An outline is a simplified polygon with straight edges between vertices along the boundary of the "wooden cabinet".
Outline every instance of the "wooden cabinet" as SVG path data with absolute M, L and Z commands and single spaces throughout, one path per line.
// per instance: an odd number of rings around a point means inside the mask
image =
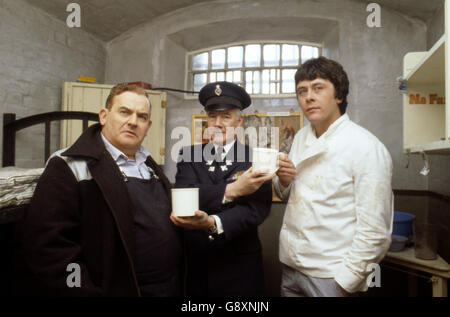
M 113 85 L 90 84 L 74 82 L 66 82 L 63 87 L 62 98 L 62 111 L 81 111 L 98 113 L 105 105 L 106 100 Z M 149 150 L 155 161 L 159 164 L 164 164 L 165 145 L 166 97 L 166 93 L 152 90 L 146 90 L 152 106 L 151 115 L 152 125 L 142 145 Z M 72 145 L 82 132 L 82 122 L 77 120 L 70 121 L 64 120 L 61 123 L 61 132 L 60 147 L 64 148 Z
M 450 26 L 448 25 L 450 16 L 450 1 L 445 1 L 445 33 L 428 52 L 412 52 L 405 55 L 403 63 L 403 76 L 406 80 L 406 92 L 403 97 L 403 145 L 405 153 L 417 153 L 424 152 L 433 154 L 450 154 L 450 104 L 445 102 L 445 97 L 450 95 L 450 53 L 449 49 L 450 37 Z

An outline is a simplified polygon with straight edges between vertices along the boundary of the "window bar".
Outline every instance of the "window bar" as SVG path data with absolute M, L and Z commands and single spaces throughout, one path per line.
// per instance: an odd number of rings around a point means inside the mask
M 275 84 L 276 92 L 276 94 L 280 94 L 281 92 L 281 74 L 282 70 L 280 69 L 276 71 L 277 84 Z M 282 67 L 282 44 L 278 44 L 279 50 L 279 66 Z
M 50 141 L 51 129 L 51 125 L 50 127 L 51 122 L 52 121 L 48 120 L 46 121 L 45 122 L 45 146 L 44 153 L 45 161 L 47 161 L 50 155 Z
M 242 86 L 244 87 L 245 90 L 246 84 L 246 70 L 245 72 L 246 63 L 245 59 L 246 45 L 243 44 L 242 46 L 243 50 L 242 57 L 242 62 L 241 77 L 241 81 L 243 82 Z M 253 84 L 253 73 L 252 75 L 252 86 Z M 253 92 L 253 87 L 252 90 Z
M 228 69 L 228 48 L 229 47 L 225 48 L 225 63 L 224 68 L 225 66 L 224 74 L 224 78 L 226 81 L 226 73 Z
M 260 47 L 260 62 L 259 66 L 260 70 L 260 80 L 259 78 L 260 84 L 260 94 L 263 94 L 263 66 L 262 68 L 263 62 L 263 46 L 265 46 L 261 44 Z
M 208 66 L 206 71 L 207 73 L 207 79 L 206 84 L 210 83 L 211 82 L 210 80 L 210 76 L 212 68 L 212 50 L 209 50 L 208 53 Z
M 302 46 L 304 45 L 299 45 L 299 65 L 303 64 L 302 63 Z

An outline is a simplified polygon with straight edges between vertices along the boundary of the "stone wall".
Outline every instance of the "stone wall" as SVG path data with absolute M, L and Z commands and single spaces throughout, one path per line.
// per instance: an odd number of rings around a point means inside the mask
M 79 75 L 86 75 L 98 78 L 98 82 L 103 82 L 104 78 L 106 54 L 104 43 L 81 29 L 67 27 L 65 23 L 30 5 L 22 0 L 2 0 L 0 4 L 0 113 L 9 112 L 16 113 L 17 118 L 50 111 L 56 111 L 61 109 L 61 93 L 63 81 L 76 81 Z M 16 165 L 20 167 L 39 167 L 44 165 L 44 125 L 21 130 L 17 135 L 16 148 Z M 52 123 L 52 135 L 51 152 L 59 149 L 59 124 Z M 0 139 L 2 140 L 2 130 L 0 130 Z

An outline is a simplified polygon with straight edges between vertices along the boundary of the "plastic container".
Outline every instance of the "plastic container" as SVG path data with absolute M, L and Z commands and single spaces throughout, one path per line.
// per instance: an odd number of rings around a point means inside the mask
M 394 252 L 398 252 L 403 250 L 408 240 L 408 238 L 404 236 L 398 235 L 392 235 L 391 244 L 389 250 L 389 251 Z
M 405 212 L 398 211 L 394 211 L 393 228 L 393 230 L 392 235 L 396 235 L 403 236 L 409 238 L 412 233 L 413 227 L 413 222 L 415 218 L 416 217 L 412 214 Z

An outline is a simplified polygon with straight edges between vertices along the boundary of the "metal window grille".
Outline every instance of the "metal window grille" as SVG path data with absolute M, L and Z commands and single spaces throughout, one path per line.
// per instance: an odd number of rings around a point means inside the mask
M 240 85 L 246 89 L 249 94 L 262 96 L 285 95 L 295 94 L 295 87 L 294 76 L 298 67 L 307 60 L 321 55 L 322 49 L 319 44 L 283 42 L 249 42 L 205 49 L 205 50 L 188 53 L 187 89 L 198 92 L 206 83 L 226 80 Z

